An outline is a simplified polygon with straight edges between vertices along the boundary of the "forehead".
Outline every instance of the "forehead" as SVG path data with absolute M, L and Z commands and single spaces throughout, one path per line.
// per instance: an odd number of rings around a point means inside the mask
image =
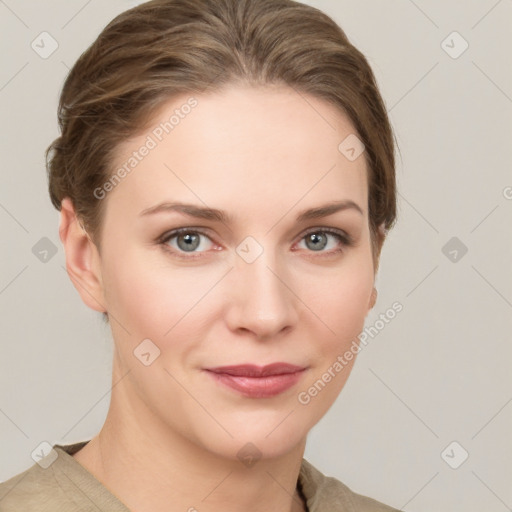
M 366 162 L 363 154 L 354 160 L 349 160 L 339 148 L 341 142 L 356 133 L 349 118 L 329 103 L 285 86 L 244 87 L 230 86 L 219 92 L 199 95 L 185 94 L 172 98 L 160 108 L 146 131 L 122 144 L 116 151 L 115 168 L 124 167 L 144 145 L 152 148 L 139 157 L 120 184 L 111 192 L 109 200 L 140 211 L 152 207 L 159 201 L 177 200 L 237 211 L 242 215 L 254 213 L 262 216 L 268 208 L 291 209 L 296 202 L 298 210 L 321 202 L 353 199 L 366 210 L 367 196 Z

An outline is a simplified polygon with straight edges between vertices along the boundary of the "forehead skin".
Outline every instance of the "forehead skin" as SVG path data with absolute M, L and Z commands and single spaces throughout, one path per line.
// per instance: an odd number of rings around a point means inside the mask
M 235 218 L 234 228 L 241 228 L 256 220 L 265 233 L 284 217 L 291 220 L 295 213 L 308 207 L 348 198 L 361 205 L 367 223 L 367 175 L 364 155 L 351 162 L 338 150 L 339 142 L 356 131 L 349 119 L 330 104 L 311 96 L 298 93 L 286 86 L 245 87 L 231 86 L 222 91 L 206 95 L 194 95 L 197 103 L 167 135 L 164 131 L 159 142 L 154 133 L 160 123 L 164 123 L 193 95 L 183 95 L 173 98 L 160 109 L 149 129 L 141 135 L 127 141 L 116 150 L 114 169 L 125 165 L 137 150 L 147 142 L 148 136 L 157 144 L 107 196 L 106 222 L 119 222 L 118 214 L 122 214 L 123 220 L 137 225 L 145 220 L 137 217 L 142 210 L 169 199 L 229 210 Z M 357 218 L 356 212 L 346 211 L 345 217 Z

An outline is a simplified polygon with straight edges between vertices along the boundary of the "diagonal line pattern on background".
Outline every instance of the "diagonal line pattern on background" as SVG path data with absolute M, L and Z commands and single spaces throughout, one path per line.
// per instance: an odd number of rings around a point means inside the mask
M 4 0 L 0 0 L 0 4 L 4 5 L 28 30 L 30 28 L 18 14 L 16 14 L 11 7 L 9 7 Z
M 28 265 L 27 265 L 6 285 L 4 287 L 1 291 L 0 289 L 0 295 L 19 277 L 28 267 Z
M 496 492 L 492 489 L 478 476 L 474 470 L 472 470 L 472 472 L 477 479 L 505 506 L 509 512 L 512 508 L 502 499 L 500 497 Z
M 435 226 L 430 222 L 428 220 L 410 201 L 406 199 L 404 195 L 398 191 L 398 195 L 421 217 L 438 235 L 440 233 L 439 232 Z
M 431 274 L 440 266 L 438 265 L 436 265 L 418 284 L 408 293 L 407 293 L 406 297 L 407 297 L 413 293 Z
M 0 407 L 0 412 L 19 430 L 28 440 L 29 438 L 29 436 L 13 421 Z
M 432 18 L 427 15 L 413 0 L 409 0 L 409 2 L 415 6 L 436 28 L 440 29 L 439 28 L 439 26 L 434 22 Z
M 512 103 L 512 100 L 504 90 L 488 75 L 473 61 L 471 61 L 473 64 L 495 87 Z
M 420 422 L 437 438 L 439 437 L 433 430 L 430 426 L 428 426 L 424 420 L 408 405 L 392 390 L 390 386 L 383 381 L 371 368 L 368 368 L 371 373 L 394 395 Z
M 0 203 L 0 208 L 1 208 L 19 225 L 28 235 L 29 233 L 29 232 L 21 222 L 4 206 Z
M 512 398 L 510 398 L 490 419 L 472 436 L 472 440 L 478 435 L 496 418 L 502 411 L 512 400 Z
M 436 472 L 417 492 L 405 503 L 400 507 L 400 510 L 403 510 L 405 507 L 407 505 L 423 491 L 434 479 L 439 473 L 440 472 Z
M 480 19 L 471 27 L 471 31 L 472 30 L 481 22 L 486 18 L 488 14 L 494 10 L 502 1 L 503 0 L 498 0 Z
M 0 92 L 15 78 L 28 66 L 29 62 L 27 61 L 9 80 L 1 87 L 0 88 Z
M 439 63 L 439 61 L 438 61 L 406 92 L 403 96 L 390 107 L 388 111 L 388 114 L 413 90 L 428 76 Z
M 100 398 L 71 428 L 62 436 L 64 438 L 80 423 L 101 400 L 103 400 L 105 396 L 109 393 L 111 393 L 115 386 L 125 378 L 131 370 L 128 370 L 115 384 L 111 386 L 109 390 L 100 397 Z
M 61 27 L 61 30 L 65 28 L 66 28 L 66 26 L 82 12 L 88 4 L 90 4 L 92 0 L 88 0 L 70 19 Z
M 473 228 L 470 232 L 470 234 L 474 232 L 492 213 L 500 206 L 498 205 L 497 205 Z
M 512 303 L 503 295 L 497 290 L 497 288 L 492 285 L 472 264 L 471 266 L 476 273 L 496 292 L 510 307 L 512 307 Z

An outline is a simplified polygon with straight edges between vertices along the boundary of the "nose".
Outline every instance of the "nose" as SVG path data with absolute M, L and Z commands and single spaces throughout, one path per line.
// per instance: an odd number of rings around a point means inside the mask
M 291 330 L 297 323 L 300 301 L 294 293 L 291 273 L 284 268 L 273 255 L 272 251 L 266 250 L 254 261 L 249 263 L 241 257 L 236 256 L 234 267 L 229 274 L 229 279 L 227 297 L 228 301 L 226 319 L 230 330 L 242 332 L 248 331 L 261 340 L 274 339 L 286 330 Z

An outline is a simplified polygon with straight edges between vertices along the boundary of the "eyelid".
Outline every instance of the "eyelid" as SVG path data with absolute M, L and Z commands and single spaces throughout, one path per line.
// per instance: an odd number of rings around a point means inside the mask
M 208 228 L 200 227 L 187 226 L 185 227 L 177 228 L 167 231 L 157 239 L 157 243 L 162 243 L 166 242 L 175 237 L 183 233 L 194 233 L 199 234 L 208 238 L 213 242 L 213 240 Z
M 354 238 L 350 234 L 343 230 L 338 228 L 324 226 L 322 227 L 315 227 L 309 228 L 301 234 L 301 239 L 311 233 L 315 233 L 319 232 L 338 235 L 343 238 L 346 243 L 350 244 L 354 243 Z

